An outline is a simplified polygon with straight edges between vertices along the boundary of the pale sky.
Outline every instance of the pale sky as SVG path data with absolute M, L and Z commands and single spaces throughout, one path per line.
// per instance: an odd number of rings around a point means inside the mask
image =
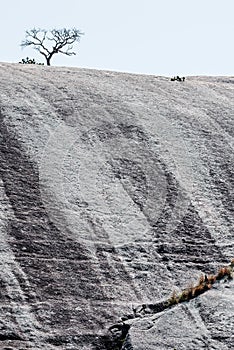
M 80 42 L 75 47 L 77 52 L 76 56 L 55 55 L 50 64 L 56 66 L 67 66 L 100 69 L 167 76 L 180 75 L 234 75 L 234 0 L 62 0 L 1 0 L 0 38 L 1 44 L 0 62 L 17 62 L 26 57 L 34 58 L 39 62 L 44 62 L 44 57 L 28 47 L 23 49 L 19 46 L 25 35 L 25 30 L 35 27 L 47 29 L 76 27 L 85 33 Z

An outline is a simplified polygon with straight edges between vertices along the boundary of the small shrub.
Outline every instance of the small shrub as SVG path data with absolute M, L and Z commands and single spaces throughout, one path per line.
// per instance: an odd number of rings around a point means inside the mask
M 35 59 L 33 59 L 35 58 L 31 59 L 28 57 L 25 58 L 27 59 L 23 59 L 18 63 L 23 64 L 30 64 L 45 65 L 42 63 L 36 63 Z

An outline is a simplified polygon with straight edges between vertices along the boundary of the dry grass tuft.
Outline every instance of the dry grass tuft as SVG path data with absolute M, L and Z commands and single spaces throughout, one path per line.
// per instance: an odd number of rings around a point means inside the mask
M 216 276 L 216 279 L 219 280 L 223 279 L 225 277 L 232 278 L 232 276 L 233 268 L 230 266 L 225 266 L 227 267 L 220 268 Z
M 213 284 L 217 281 L 219 281 L 226 278 L 230 279 L 234 278 L 233 274 L 234 268 L 234 259 L 232 259 L 230 265 L 228 266 L 223 267 L 219 269 L 216 275 L 201 275 L 199 279 L 198 284 L 195 286 L 191 285 L 186 289 L 182 291 L 179 295 L 174 291 L 173 291 L 172 295 L 168 300 L 166 305 L 171 306 L 177 304 L 181 302 L 188 301 L 195 297 L 196 297 L 208 290 L 211 289 Z
M 168 300 L 168 305 L 173 305 L 178 303 L 179 302 L 179 298 L 175 290 L 171 293 L 173 294 L 171 296 Z
M 208 275 L 207 278 L 207 282 L 210 284 L 214 284 L 215 283 L 217 278 L 215 277 L 217 276 L 212 275 Z

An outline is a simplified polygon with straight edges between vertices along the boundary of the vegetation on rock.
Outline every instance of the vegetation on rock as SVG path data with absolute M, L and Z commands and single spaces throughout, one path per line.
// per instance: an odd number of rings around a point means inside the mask
M 173 290 L 172 296 L 168 299 L 167 304 L 169 306 L 180 303 L 181 302 L 188 301 L 193 298 L 198 296 L 199 295 L 212 288 L 212 285 L 217 281 L 219 281 L 223 279 L 231 279 L 233 278 L 234 268 L 234 259 L 232 259 L 230 265 L 228 266 L 223 267 L 219 269 L 216 275 L 201 275 L 198 284 L 195 286 L 191 286 L 184 290 L 182 290 L 182 292 L 178 294 L 174 291 Z

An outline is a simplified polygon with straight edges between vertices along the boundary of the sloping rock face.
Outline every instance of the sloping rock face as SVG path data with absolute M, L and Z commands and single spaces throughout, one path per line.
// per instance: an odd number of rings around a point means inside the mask
M 96 350 L 132 349 L 137 350 L 168 349 L 234 349 L 234 285 L 232 280 L 219 282 L 209 291 L 191 300 L 163 310 L 155 308 L 147 313 L 146 305 L 155 305 L 170 296 L 173 290 L 180 290 L 196 282 L 201 274 L 213 273 L 234 258 L 233 218 L 233 186 L 234 78 L 220 77 L 191 77 L 182 82 L 171 82 L 169 78 L 90 70 L 23 65 L 0 64 L 0 128 L 1 132 L 0 159 L 0 278 L 0 349 L 11 350 L 69 349 Z

